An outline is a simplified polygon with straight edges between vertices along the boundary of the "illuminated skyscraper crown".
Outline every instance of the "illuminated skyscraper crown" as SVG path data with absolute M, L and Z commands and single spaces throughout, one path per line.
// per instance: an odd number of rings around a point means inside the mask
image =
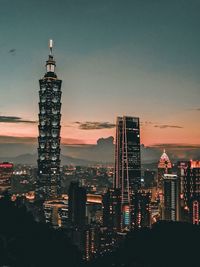
M 168 161 L 166 162 L 170 161 L 168 156 L 165 151 L 165 148 L 163 152 L 163 153 L 160 158 L 160 161 Z
M 171 161 L 170 161 L 168 156 L 165 151 L 165 148 L 163 152 L 163 153 L 160 158 L 158 165 L 158 168 L 172 168 L 172 166 Z

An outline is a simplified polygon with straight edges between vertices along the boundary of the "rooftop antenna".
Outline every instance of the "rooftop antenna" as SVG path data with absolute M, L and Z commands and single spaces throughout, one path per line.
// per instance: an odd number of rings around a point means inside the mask
M 50 55 L 52 56 L 53 42 L 52 38 L 51 40 L 50 38 L 49 43 Z

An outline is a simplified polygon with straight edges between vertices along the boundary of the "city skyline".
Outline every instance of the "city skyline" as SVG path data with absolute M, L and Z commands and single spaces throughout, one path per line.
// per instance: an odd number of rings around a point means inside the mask
M 0 266 L 21 266 L 32 267 L 49 266 L 96 267 L 103 266 L 122 267 L 139 266 L 147 267 L 199 266 L 198 245 L 200 230 L 200 135 L 199 111 L 200 57 L 199 49 L 200 1 L 172 0 L 73 0 L 37 0 L 23 1 L 0 0 L 0 30 L 2 38 L 0 45 L 2 68 L 0 80 L 1 95 L 0 104 Z
M 62 143 L 72 145 L 95 144 L 99 138 L 107 138 L 115 135 L 115 121 L 118 114 L 141 117 L 141 142 L 147 146 L 169 144 L 199 145 L 200 129 L 198 118 L 200 109 L 198 100 L 200 57 L 198 50 L 200 38 L 198 32 L 198 25 L 199 19 L 197 10 L 200 5 L 196 0 L 189 3 L 182 1 L 173 1 L 157 3 L 130 1 L 125 5 L 118 1 L 107 1 L 100 4 L 96 1 L 64 1 L 60 0 L 58 5 L 45 5 L 46 0 L 38 5 L 39 1 L 30 1 L 26 4 L 22 1 L 12 4 L 8 1 L 2 1 L 1 10 L 1 28 L 4 38 L 1 43 L 1 57 L 4 64 L 1 75 L 0 84 L 1 89 L 0 110 L 0 143 L 33 143 L 38 134 L 37 124 L 38 104 L 38 81 L 44 69 L 43 63 L 46 57 L 46 44 L 49 38 L 53 38 L 55 42 L 55 58 L 59 65 L 58 70 L 63 83 L 62 114 Z M 20 13 L 25 14 L 22 20 Z

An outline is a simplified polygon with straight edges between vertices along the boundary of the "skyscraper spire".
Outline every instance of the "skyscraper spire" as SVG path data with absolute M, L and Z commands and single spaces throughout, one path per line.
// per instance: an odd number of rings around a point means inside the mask
M 55 71 L 56 63 L 53 56 L 53 41 L 51 38 L 49 41 L 49 51 L 50 49 L 48 60 L 46 62 L 46 72 L 45 77 L 48 77 L 57 78 L 57 77 L 55 73 Z
M 52 57 L 53 44 L 53 40 L 51 39 L 50 38 L 49 43 L 50 54 Z

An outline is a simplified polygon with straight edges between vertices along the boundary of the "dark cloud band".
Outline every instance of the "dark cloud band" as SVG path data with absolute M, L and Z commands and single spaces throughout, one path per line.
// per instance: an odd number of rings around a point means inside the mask
M 149 147 L 154 148 L 162 149 L 164 148 L 168 149 L 189 150 L 195 150 L 193 149 L 197 150 L 196 149 L 200 150 L 200 145 L 196 144 L 185 144 L 176 143 L 172 144 L 156 144 Z
M 38 121 L 24 120 L 20 117 L 12 116 L 0 116 L 0 123 L 35 123 Z
M 182 129 L 183 127 L 182 126 L 174 125 L 154 125 L 154 127 L 162 129 L 171 128 Z
M 14 48 L 12 49 L 10 49 L 9 52 L 10 54 L 14 54 L 16 51 L 16 49 Z
M 78 124 L 79 128 L 79 129 L 84 130 L 90 130 L 105 129 L 111 129 L 115 127 L 115 124 L 107 122 L 75 122 L 75 124 Z

